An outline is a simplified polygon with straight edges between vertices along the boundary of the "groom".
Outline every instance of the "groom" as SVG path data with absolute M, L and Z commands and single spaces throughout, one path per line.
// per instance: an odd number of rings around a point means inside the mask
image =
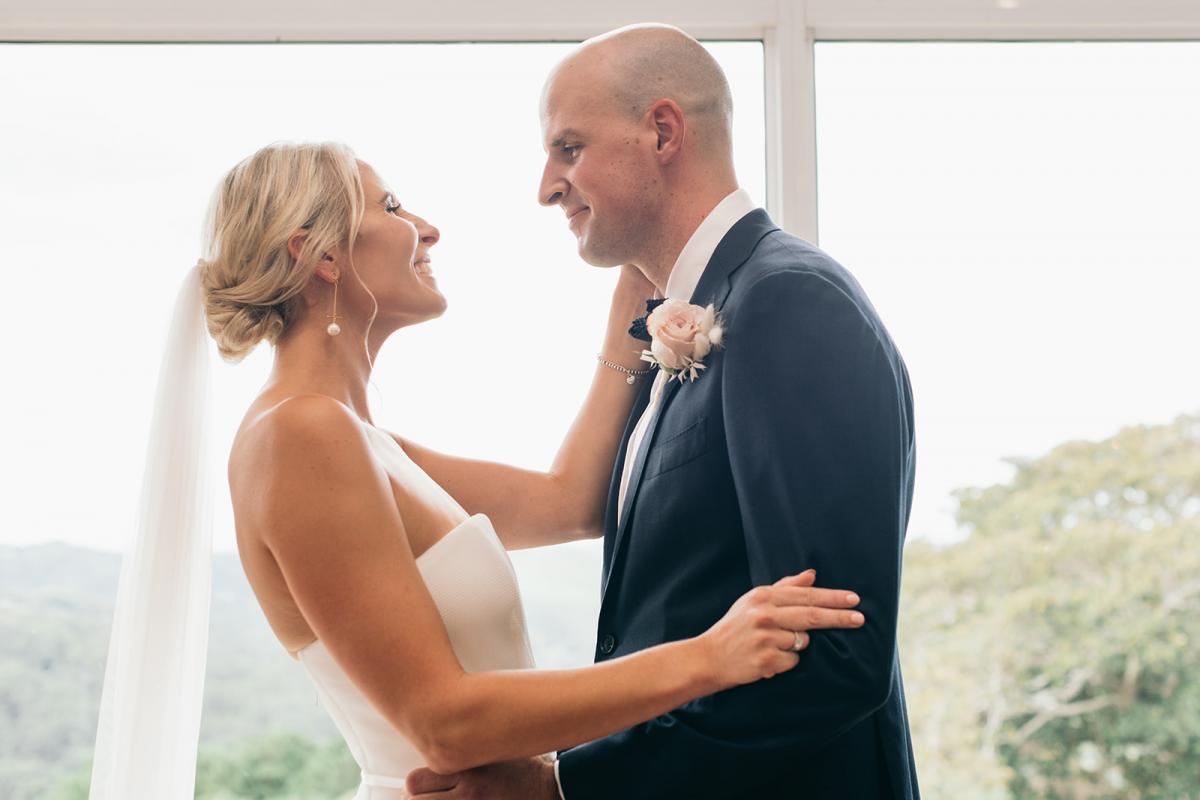
M 912 398 L 906 367 L 856 279 L 821 250 L 779 229 L 737 184 L 732 163 L 730 92 L 722 69 L 699 43 L 674 27 L 637 25 L 590 40 L 558 66 L 548 79 L 540 108 L 548 157 L 540 189 L 542 203 L 566 209 L 583 258 L 598 267 L 635 263 L 666 297 L 716 308 L 726 328 L 724 347 L 710 351 L 694 380 L 669 380 L 664 370 L 644 387 L 630 417 L 612 478 L 605 524 L 603 590 L 595 658 L 600 661 L 703 632 L 748 588 L 814 567 L 822 584 L 857 589 L 867 622 L 862 629 L 819 631 L 793 671 L 701 699 L 631 729 L 561 752 L 555 766 L 534 760 L 486 767 L 446 778 L 422 770 L 409 778 L 416 797 L 469 798 L 608 800 L 648 798 L 817 798 L 910 800 L 918 797 L 896 638 L 902 549 L 913 489 L 914 449 Z

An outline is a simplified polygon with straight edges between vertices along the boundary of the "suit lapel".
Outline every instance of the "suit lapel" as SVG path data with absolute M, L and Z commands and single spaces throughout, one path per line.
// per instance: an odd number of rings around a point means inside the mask
M 610 557 L 606 561 L 608 571 L 605 576 L 603 591 L 607 591 L 608 580 L 611 576 L 616 556 L 625 537 L 630 523 L 632 507 L 642 478 L 657 426 L 671 399 L 681 386 L 677 380 L 669 380 L 662 390 L 662 396 L 654 414 L 648 424 L 637 451 L 631 471 Z
M 721 240 L 705 268 L 689 303 L 699 305 L 713 303 L 719 311 L 730 290 L 729 278 L 750 256 L 758 242 L 768 233 L 777 229 L 763 209 L 756 209 L 739 220 Z M 619 522 L 611 532 L 606 530 L 602 597 L 606 594 L 621 548 L 631 524 L 634 504 L 659 422 L 666 411 L 671 400 L 681 387 L 680 381 L 672 379 L 665 384 L 659 404 L 644 433 L 633 463 Z M 609 504 L 606 520 L 616 523 L 615 512 L 629 439 L 648 403 L 649 395 L 644 392 L 630 417 L 610 489 Z
M 640 391 L 632 409 L 622 437 L 610 483 L 610 489 L 605 514 L 603 577 L 604 584 L 606 584 L 617 531 L 616 517 L 620 488 L 629 441 L 638 421 L 648 405 L 653 381 L 647 381 Z
M 745 263 L 762 237 L 778 228 L 763 209 L 755 209 L 741 218 L 720 241 L 702 274 L 689 302 L 694 305 L 706 306 L 711 302 L 719 311 L 731 289 L 730 280 L 734 272 Z

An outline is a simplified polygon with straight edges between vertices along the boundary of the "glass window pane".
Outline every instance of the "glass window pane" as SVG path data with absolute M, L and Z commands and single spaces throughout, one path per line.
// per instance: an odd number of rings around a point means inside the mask
M 398 192 L 400 201 L 441 228 L 434 263 L 451 307 L 442 319 L 395 334 L 378 358 L 371 400 L 378 424 L 439 449 L 537 468 L 548 467 L 591 378 L 615 273 L 583 265 L 561 214 L 535 202 L 543 162 L 537 105 L 543 79 L 570 44 L 198 45 L 0 45 L 0 107 L 7 109 L 0 153 L 0 213 L 7 224 L 8 303 L 10 389 L 0 401 L 0 505 L 5 511 L 0 553 L 11 564 L 39 562 L 43 571 L 0 581 L 0 599 L 20 598 L 34 633 L 0 638 L 0 655 L 29 644 L 31 666 L 48 659 L 62 686 L 86 686 L 51 710 L 41 689 L 20 701 L 22 727 L 33 715 L 44 723 L 44 743 L 0 734 L 0 780 L 0 797 L 45 796 L 50 784 L 80 767 L 90 750 L 116 565 L 115 555 L 130 538 L 161 340 L 177 285 L 199 254 L 199 231 L 211 192 L 224 171 L 262 145 L 281 139 L 346 141 Z M 332 736 L 299 669 L 274 642 L 239 572 L 227 490 L 220 480 L 215 545 L 219 554 L 203 737 L 207 745 L 223 745 L 273 729 Z M 599 591 L 600 546 L 594 542 L 516 555 L 538 660 L 546 668 L 591 662 Z M 764 200 L 763 58 L 761 42 L 715 42 L 707 44 L 728 72 L 735 98 L 736 165 L 743 183 L 760 204 Z M 215 366 L 220 465 L 241 415 L 269 371 L 271 352 L 264 346 L 241 364 Z M 29 598 L 78 590 L 80 607 L 59 620 Z M 23 547 L 53 541 L 75 547 L 39 552 Z
M 907 360 L 914 386 L 919 464 L 905 575 L 902 654 L 921 786 L 930 798 L 979 797 L 1184 796 L 1195 784 L 1195 726 L 1177 685 L 1194 685 L 1199 649 L 1191 589 L 1196 572 L 1195 523 L 1200 509 L 1200 425 L 1200 384 L 1196 355 L 1196 309 L 1200 291 L 1200 146 L 1200 43 L 821 43 L 816 50 L 821 246 L 860 277 Z M 986 493 L 951 494 L 958 487 L 989 487 Z
M 1124 425 L 1166 421 L 1200 404 L 1200 373 L 1183 366 L 1194 360 L 1194 302 L 1200 294 L 1200 230 L 1195 190 L 1200 178 L 1200 45 L 1185 43 L 1134 44 L 820 43 L 817 48 L 820 244 L 860 277 L 906 357 L 914 380 L 920 439 L 920 481 L 910 536 L 954 537 L 949 490 L 1007 476 L 1003 458 L 1035 455 L 1068 438 L 1101 438 Z

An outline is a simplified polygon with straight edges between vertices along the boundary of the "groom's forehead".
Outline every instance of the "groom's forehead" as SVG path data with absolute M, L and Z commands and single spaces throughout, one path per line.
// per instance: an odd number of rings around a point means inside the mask
M 541 114 L 541 123 L 543 138 L 543 145 L 547 148 L 560 146 L 569 140 L 595 134 L 606 125 L 611 114 L 604 113 L 605 109 L 599 106 L 594 97 L 563 92 L 549 96 Z
M 556 123 L 564 126 L 583 123 L 577 121 L 589 116 L 595 116 L 602 104 L 601 98 L 608 90 L 603 70 L 592 59 L 577 57 L 560 64 L 548 78 L 540 98 L 540 111 L 544 128 Z
M 552 148 L 561 146 L 571 140 L 577 139 L 582 136 L 582 132 L 572 127 L 569 127 L 560 129 L 549 131 L 550 140 L 547 145 Z
M 589 113 L 586 102 L 581 102 L 582 98 L 573 95 L 569 92 L 554 91 L 548 94 L 540 116 L 544 147 L 551 148 L 562 145 L 566 140 L 579 137 L 594 127 L 593 113 Z

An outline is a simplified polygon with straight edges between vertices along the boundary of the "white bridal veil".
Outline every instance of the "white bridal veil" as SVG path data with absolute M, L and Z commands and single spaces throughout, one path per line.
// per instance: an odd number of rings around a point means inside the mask
M 100 707 L 89 800 L 193 800 L 195 773 L 209 628 L 212 556 L 211 549 L 213 490 L 209 451 L 210 366 L 199 265 L 189 271 L 177 296 L 159 372 L 134 537 L 123 556 Z

